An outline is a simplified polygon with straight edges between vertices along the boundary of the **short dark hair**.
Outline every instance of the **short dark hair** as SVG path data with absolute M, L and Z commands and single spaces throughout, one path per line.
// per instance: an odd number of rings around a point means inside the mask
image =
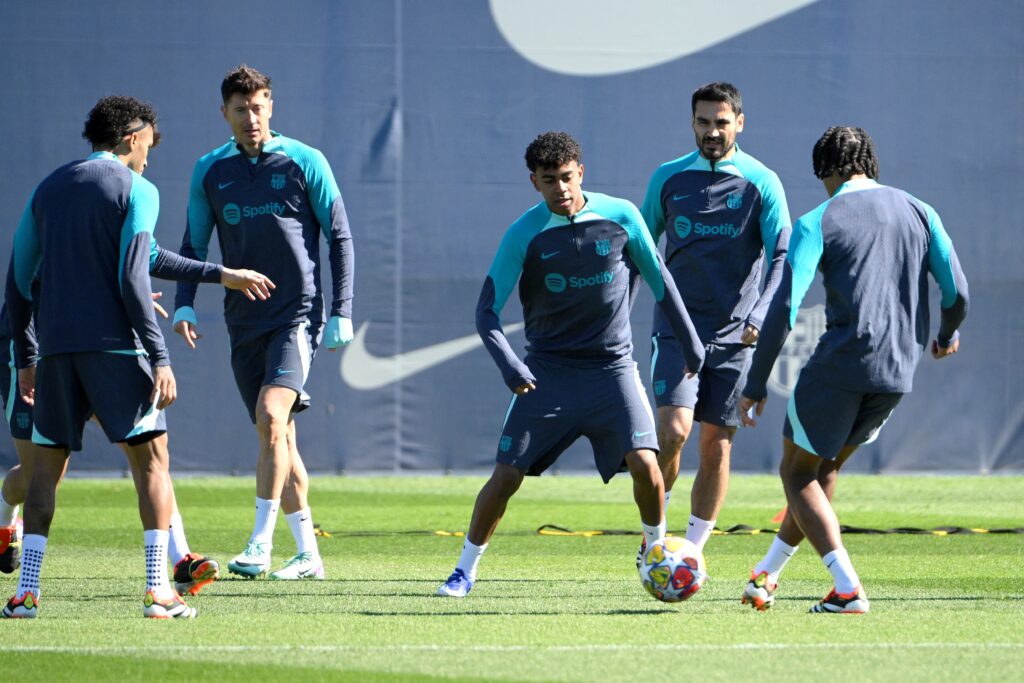
M 572 161 L 582 163 L 582 155 L 579 143 L 569 134 L 562 132 L 549 131 L 540 135 L 531 142 L 526 151 L 525 156 L 526 165 L 532 173 L 541 168 L 557 168 Z
M 225 76 L 220 87 L 223 101 L 227 102 L 233 94 L 237 93 L 247 96 L 263 90 L 271 90 L 271 78 L 256 69 L 245 64 L 241 64 L 230 71 Z
M 88 141 L 94 149 L 111 149 L 117 146 L 125 136 L 149 126 L 154 128 L 154 147 L 159 141 L 160 137 L 157 128 L 157 114 L 155 108 L 150 104 L 129 96 L 114 95 L 102 98 L 92 108 L 84 125 L 82 137 Z
M 702 101 L 721 102 L 728 103 L 732 108 L 737 117 L 742 113 L 742 97 L 738 89 L 732 84 L 725 82 L 713 82 L 701 86 L 694 91 L 691 100 L 691 113 L 695 114 L 697 101 Z
M 822 179 L 837 173 L 844 178 L 856 174 L 863 174 L 875 180 L 879 177 L 878 163 L 873 142 L 867 132 L 860 128 L 847 126 L 834 126 L 825 131 L 814 147 L 812 154 L 812 160 L 815 177 Z

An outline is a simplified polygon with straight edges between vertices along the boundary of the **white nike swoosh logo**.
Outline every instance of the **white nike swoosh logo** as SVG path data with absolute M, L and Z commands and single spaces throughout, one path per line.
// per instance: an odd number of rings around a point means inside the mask
M 231 185 L 236 181 L 229 181 L 225 183 L 218 183 L 218 190 L 222 190 Z
M 340 372 L 342 380 L 349 386 L 358 390 L 374 390 L 405 379 L 434 367 L 483 346 L 483 342 L 477 333 L 388 357 L 373 356 L 367 349 L 364 343 L 370 323 L 364 323 L 356 332 L 340 361 Z M 504 326 L 506 336 L 524 328 L 523 322 Z
M 491 13 L 502 36 L 525 59 L 543 68 L 559 73 L 581 76 L 598 76 L 625 73 L 655 66 L 695 53 L 746 32 L 813 3 L 818 0 L 732 0 L 728 5 L 728 18 L 723 20 L 721 4 L 689 0 L 633 0 L 627 3 L 602 2 L 600 11 L 595 11 L 591 0 L 490 0 Z
M 672 199 L 675 201 L 679 201 L 687 198 L 691 195 L 687 194 L 685 195 L 673 195 Z

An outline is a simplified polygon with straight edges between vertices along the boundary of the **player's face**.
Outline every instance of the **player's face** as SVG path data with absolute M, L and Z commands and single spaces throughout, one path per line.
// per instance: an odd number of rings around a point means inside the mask
M 156 144 L 158 139 L 152 126 L 147 126 L 126 136 L 124 143 L 128 149 L 126 164 L 133 171 L 142 174 L 148 165 L 148 153 Z
M 235 140 L 251 153 L 257 153 L 263 143 L 271 139 L 270 121 L 272 114 L 273 101 L 269 90 L 262 90 L 246 95 L 234 92 L 222 107 L 222 112 L 231 129 Z
M 584 167 L 575 160 L 556 168 L 539 168 L 536 173 L 531 173 L 530 178 L 536 190 L 540 192 L 544 198 L 546 204 L 551 212 L 563 216 L 570 216 L 581 210 L 585 202 L 582 191 L 582 182 Z
M 692 124 L 697 144 L 702 156 L 711 161 L 717 161 L 728 158 L 733 154 L 737 134 L 743 130 L 744 114 L 737 116 L 729 103 L 698 100 L 696 104 Z

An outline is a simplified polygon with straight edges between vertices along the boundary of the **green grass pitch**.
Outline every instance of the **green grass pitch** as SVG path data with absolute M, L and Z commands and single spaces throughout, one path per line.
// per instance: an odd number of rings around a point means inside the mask
M 807 543 L 788 566 L 773 610 L 759 614 L 738 603 L 749 570 L 767 548 L 771 535 L 715 536 L 706 549 L 710 580 L 694 600 L 674 606 L 657 603 L 642 590 L 632 563 L 640 536 L 548 537 L 533 532 L 546 522 L 576 529 L 637 529 L 628 476 L 619 476 L 607 487 L 595 476 L 527 479 L 481 563 L 480 579 L 468 598 L 460 601 L 432 596 L 452 568 L 463 542 L 459 537 L 399 532 L 465 529 L 481 477 L 314 477 L 311 500 L 315 521 L 337 535 L 319 540 L 329 580 L 297 583 L 221 579 L 190 602 L 200 610 L 196 621 L 149 622 L 141 617 L 143 563 L 140 526 L 129 480 L 70 480 L 63 485 L 44 569 L 40 618 L 35 621 L 0 621 L 4 680 L 91 681 L 318 681 L 737 681 L 996 681 L 1019 680 L 1024 663 L 1024 537 L 1017 535 L 929 536 L 848 536 L 845 541 L 873 604 L 868 616 L 812 615 L 805 611 L 830 588 L 831 579 Z M 836 506 L 843 523 L 868 527 L 955 525 L 988 528 L 1024 526 L 1024 477 L 890 477 L 846 476 L 840 482 Z M 175 484 L 192 548 L 226 561 L 243 547 L 252 523 L 254 481 L 246 478 L 182 478 Z M 783 499 L 776 477 L 735 476 L 719 525 L 769 526 Z M 275 536 L 275 567 L 295 548 L 282 518 Z M 668 514 L 670 531 L 686 523 L 686 494 L 677 496 Z M 2 595 L 14 593 L 15 578 L 0 575 Z M 688 491 L 690 479 L 683 476 L 677 490 Z

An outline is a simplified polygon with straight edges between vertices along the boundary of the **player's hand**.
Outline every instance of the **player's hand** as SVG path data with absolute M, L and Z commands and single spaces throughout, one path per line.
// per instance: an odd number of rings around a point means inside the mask
M 179 320 L 174 326 L 174 331 L 183 337 L 188 345 L 192 349 L 197 349 L 196 340 L 200 339 L 204 335 L 197 333 L 195 324 L 185 320 Z
M 34 406 L 34 388 L 36 369 L 35 365 L 30 367 L 24 368 L 18 370 L 18 384 L 20 397 L 27 405 Z
M 352 321 L 350 319 L 338 316 L 332 316 L 328 322 L 325 333 L 325 344 L 329 351 L 334 352 L 340 347 L 348 344 L 352 341 L 354 337 Z
M 747 324 L 743 332 L 741 338 L 741 343 L 748 346 L 757 343 L 759 336 L 759 330 L 755 325 Z
M 536 389 L 536 385 L 532 382 L 528 381 L 514 388 L 514 393 L 519 396 L 524 395 Z
M 221 284 L 229 289 L 241 291 L 251 300 L 267 300 L 270 296 L 270 290 L 276 288 L 275 284 L 266 276 L 256 271 L 245 269 L 233 269 L 226 267 L 222 269 Z
M 164 409 L 173 403 L 176 399 L 176 382 L 172 371 L 169 365 L 154 367 L 154 385 L 150 400 L 158 410 Z
M 757 422 L 751 414 L 752 407 L 757 416 L 761 415 L 764 409 L 766 403 L 767 397 L 758 401 L 756 401 L 744 395 L 740 397 L 737 407 L 739 417 L 743 426 L 756 427 Z
M 153 304 L 155 312 L 161 316 L 165 319 L 169 319 L 169 313 L 156 301 L 162 297 L 162 292 L 153 292 L 151 296 L 152 296 Z
M 932 356 L 936 359 L 941 359 L 956 354 L 959 348 L 959 338 L 955 338 L 948 347 L 942 347 L 939 345 L 937 340 L 933 340 L 931 350 Z

